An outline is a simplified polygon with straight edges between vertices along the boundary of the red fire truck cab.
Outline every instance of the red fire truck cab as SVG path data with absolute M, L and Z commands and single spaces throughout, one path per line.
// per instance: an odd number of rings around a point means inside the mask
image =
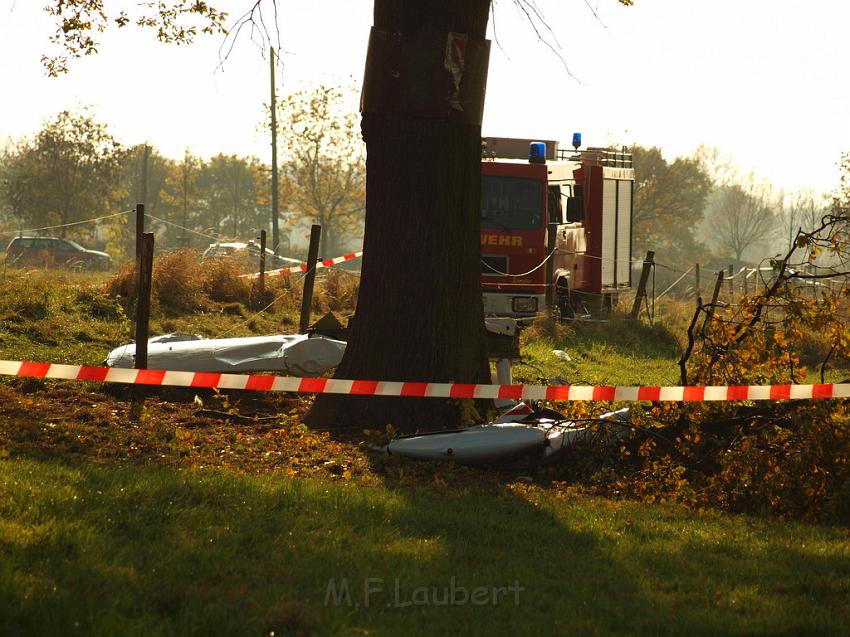
M 558 142 L 489 137 L 482 140 L 481 266 L 485 314 L 501 316 L 528 317 L 550 308 L 565 316 L 609 311 L 616 302 L 617 296 L 631 287 L 632 210 L 634 177 L 630 153 L 597 148 L 578 149 L 579 136 L 574 138 L 575 150 L 558 149 Z

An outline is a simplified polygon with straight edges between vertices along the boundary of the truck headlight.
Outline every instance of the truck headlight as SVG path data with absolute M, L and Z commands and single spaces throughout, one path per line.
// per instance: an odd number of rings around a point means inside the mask
M 513 297 L 512 302 L 512 312 L 527 312 L 536 313 L 538 309 L 538 299 L 535 297 Z

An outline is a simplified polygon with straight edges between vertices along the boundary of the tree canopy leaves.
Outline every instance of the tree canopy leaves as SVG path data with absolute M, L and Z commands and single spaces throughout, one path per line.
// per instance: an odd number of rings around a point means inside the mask
M 133 25 L 154 31 L 158 40 L 165 43 L 190 44 L 198 34 L 226 33 L 225 24 L 228 14 L 201 0 L 146 1 L 137 3 L 130 3 L 133 9 L 121 8 L 114 2 L 108 3 L 103 0 L 52 0 L 45 7 L 45 11 L 56 19 L 56 29 L 50 40 L 60 48 L 55 54 L 42 56 L 42 61 L 49 75 L 54 76 L 67 72 L 70 60 L 97 53 L 97 36 L 111 26 L 121 28 Z
M 114 212 L 114 204 L 122 195 L 120 188 L 120 167 L 125 154 L 123 147 L 108 131 L 105 125 L 96 121 L 87 112 L 77 113 L 62 111 L 44 126 L 34 138 L 21 140 L 4 157 L 0 187 L 0 198 L 5 202 L 18 225 L 46 226 L 53 224 L 65 224 Z M 60 233 L 64 236 L 66 228 L 61 228 Z
M 666 161 L 659 148 L 635 146 L 632 150 L 636 178 L 633 216 L 635 249 L 639 254 L 648 249 L 653 249 L 664 255 L 664 260 L 676 263 L 687 261 L 692 262 L 699 252 L 704 250 L 695 236 L 695 231 L 702 219 L 707 197 L 712 187 L 711 180 L 699 161 L 694 158 L 677 158 L 671 162 Z
M 315 88 L 292 93 L 279 102 L 277 118 L 284 161 L 281 172 L 289 197 L 282 203 L 323 227 L 323 254 L 331 254 L 350 234 L 362 234 L 360 227 L 365 211 L 365 183 L 366 179 L 365 146 L 360 134 L 359 117 L 350 102 L 356 91 L 321 85 Z

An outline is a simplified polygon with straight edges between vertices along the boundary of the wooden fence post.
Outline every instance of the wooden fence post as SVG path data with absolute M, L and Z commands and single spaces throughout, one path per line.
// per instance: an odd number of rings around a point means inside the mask
M 700 264 L 696 263 L 694 267 L 695 274 L 695 278 L 694 297 L 696 299 L 700 298 L 701 294 L 700 268 Z
M 147 369 L 151 287 L 152 279 L 152 264 L 154 248 L 154 233 L 142 233 L 139 260 L 137 264 L 138 268 L 137 287 L 138 294 L 136 308 L 135 343 L 135 369 Z
M 299 326 L 299 334 L 305 334 L 309 326 L 311 304 L 314 286 L 316 265 L 321 234 L 321 226 L 313 224 L 311 228 L 310 241 L 308 252 L 307 267 L 303 290 L 302 302 Z
M 724 276 L 724 272 L 722 270 L 717 273 L 717 278 L 716 280 L 711 302 L 712 307 L 716 305 L 718 301 L 721 288 Z
M 640 279 L 633 306 L 630 315 L 630 319 L 637 319 L 640 312 L 641 305 L 643 300 L 646 296 L 646 287 L 651 269 L 654 263 L 654 251 L 647 251 L 643 265 Z
M 722 285 L 724 277 L 724 270 L 718 271 L 710 305 L 706 308 L 706 317 L 701 330 L 704 333 L 708 324 L 712 320 L 714 309 L 718 301 L 719 295 Z

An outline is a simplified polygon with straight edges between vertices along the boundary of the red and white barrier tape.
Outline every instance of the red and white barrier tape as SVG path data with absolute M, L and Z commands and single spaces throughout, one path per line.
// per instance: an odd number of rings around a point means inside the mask
M 350 253 L 336 258 L 319 261 L 316 264 L 316 269 L 330 267 L 345 262 L 353 260 L 362 256 L 363 252 Z M 307 264 L 300 264 L 302 265 L 266 271 L 265 276 L 278 276 L 288 273 L 307 272 Z M 241 275 L 241 278 L 259 278 L 259 272 L 256 273 Z
M 230 374 L 220 373 L 130 369 L 0 360 L 0 375 L 147 385 L 268 391 L 384 396 L 579 401 L 718 401 L 850 398 L 850 384 L 778 385 L 752 386 L 590 386 L 490 385 L 443 383 L 399 382 Z

